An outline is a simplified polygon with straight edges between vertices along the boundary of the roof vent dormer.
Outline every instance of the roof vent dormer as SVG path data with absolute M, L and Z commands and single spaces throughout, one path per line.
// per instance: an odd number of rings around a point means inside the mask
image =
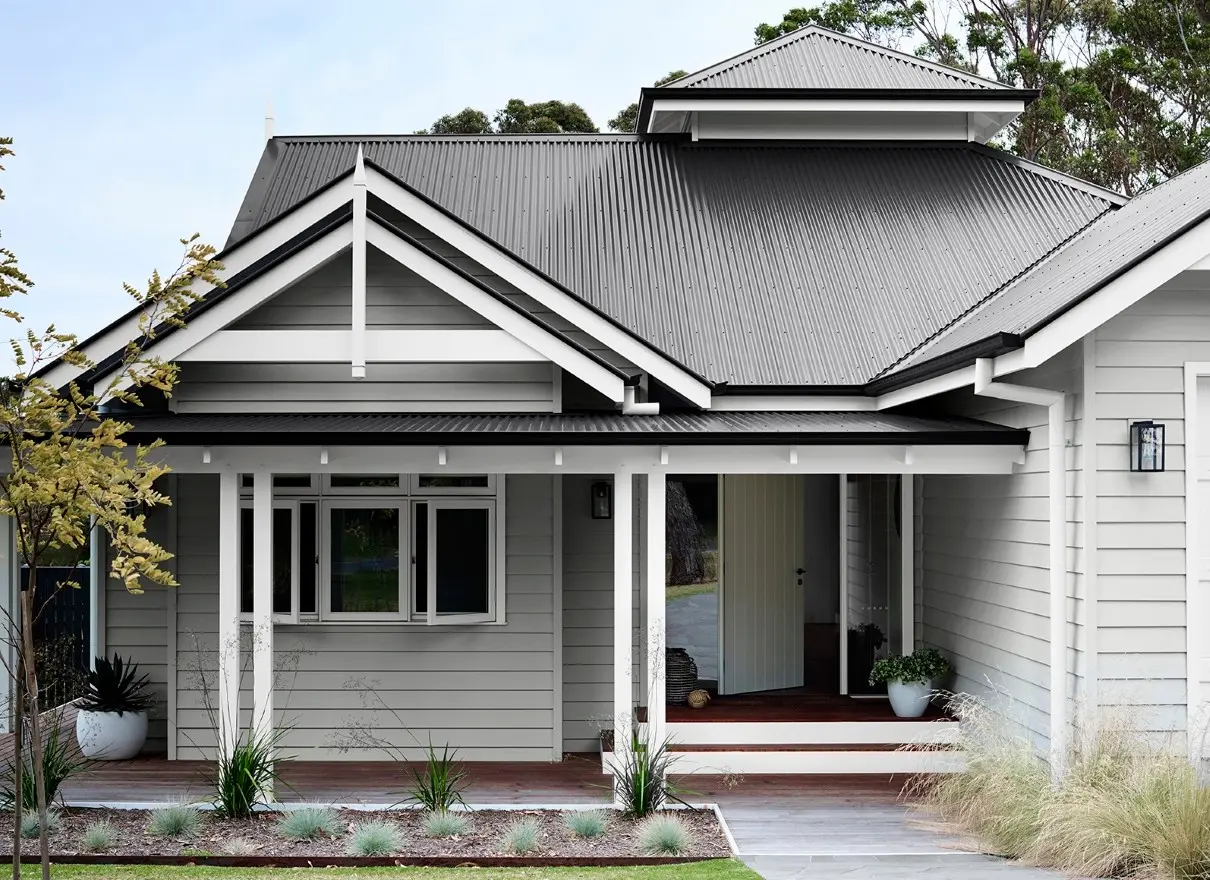
M 642 134 L 691 133 L 695 139 L 950 140 L 985 143 L 1020 114 L 1037 93 L 1018 89 L 816 26 L 803 28 L 660 87 L 642 89 L 637 130 Z

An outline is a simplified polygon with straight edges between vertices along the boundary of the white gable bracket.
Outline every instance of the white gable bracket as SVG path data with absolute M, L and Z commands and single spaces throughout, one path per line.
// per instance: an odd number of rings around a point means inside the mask
M 357 150 L 355 167 L 352 179 L 352 270 L 351 293 L 352 314 L 351 323 L 351 371 L 353 379 L 364 379 L 366 375 L 366 256 L 367 190 L 363 153 L 360 144 Z
M 576 376 L 615 403 L 622 403 L 625 398 L 623 379 L 604 365 L 532 321 L 529 317 L 518 312 L 415 245 L 403 239 L 394 231 L 386 228 L 371 218 L 367 228 L 367 241 L 388 256 L 456 299 L 546 358 Z
M 422 198 L 416 195 L 371 165 L 366 170 L 369 191 L 464 254 L 597 340 L 698 407 L 709 408 L 711 404 L 710 385 L 671 361 L 657 351 L 620 328 L 585 304 L 498 247 L 490 243 Z

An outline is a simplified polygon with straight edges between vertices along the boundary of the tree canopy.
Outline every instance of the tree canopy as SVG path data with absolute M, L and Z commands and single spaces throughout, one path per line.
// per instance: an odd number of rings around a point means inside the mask
M 618 113 L 615 117 L 609 120 L 608 125 L 611 130 L 622 132 L 634 132 L 637 124 L 638 102 L 629 105 Z M 655 81 L 652 85 L 659 87 L 687 75 L 685 70 L 676 70 L 670 72 L 665 76 Z
M 573 132 L 580 133 L 594 133 L 599 131 L 583 107 L 576 103 L 553 100 L 529 103 L 514 97 L 490 119 L 483 111 L 468 107 L 457 113 L 440 117 L 432 126 L 416 133 L 423 134 L 484 134 L 489 133 L 512 134 Z

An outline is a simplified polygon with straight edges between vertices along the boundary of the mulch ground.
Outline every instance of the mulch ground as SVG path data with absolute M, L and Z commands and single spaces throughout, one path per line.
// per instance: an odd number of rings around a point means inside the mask
M 308 842 L 286 841 L 276 829 L 278 814 L 262 813 L 249 820 L 224 819 L 204 811 L 197 832 L 177 840 L 148 835 L 149 814 L 145 811 L 93 809 L 73 809 L 60 811 L 58 828 L 50 837 L 51 856 L 85 854 L 83 839 L 86 827 L 95 822 L 107 821 L 115 831 L 114 845 L 104 852 L 126 856 L 152 856 L 197 857 L 233 855 L 263 857 L 317 858 L 345 856 L 352 831 L 360 823 L 387 820 L 401 831 L 405 845 L 395 856 L 422 858 L 437 857 L 480 858 L 510 856 L 501 843 L 507 829 L 521 818 L 536 820 L 541 827 L 537 850 L 525 856 L 588 859 L 601 859 L 643 856 L 638 841 L 639 822 L 614 816 L 604 837 L 586 840 L 575 837 L 565 828 L 565 813 L 558 811 L 503 811 L 481 810 L 469 814 L 470 830 L 464 837 L 432 840 L 424 835 L 423 814 L 414 810 L 366 812 L 340 811 L 341 833 L 337 837 Z M 691 833 L 692 849 L 685 855 L 697 858 L 728 857 L 731 853 L 715 816 L 711 811 L 678 810 L 675 814 L 683 820 Z M 11 854 L 12 813 L 7 813 L 4 820 L 5 834 L 0 837 L 0 855 Z M 23 852 L 37 853 L 37 839 L 23 842 Z

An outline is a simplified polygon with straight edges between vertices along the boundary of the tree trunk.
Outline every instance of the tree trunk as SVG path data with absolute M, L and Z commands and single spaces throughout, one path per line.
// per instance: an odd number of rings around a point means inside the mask
M 15 697 L 14 714 L 14 724 L 13 781 L 15 797 L 13 808 L 14 816 L 14 823 L 12 847 L 12 880 L 20 880 L 21 868 L 21 851 L 22 839 L 20 830 L 23 813 L 23 774 L 24 752 L 23 748 L 24 730 L 24 677 L 18 633 L 14 627 L 10 631 L 18 649 L 14 675 L 12 683 Z
M 34 773 L 36 801 L 39 820 L 39 849 L 43 880 L 50 880 L 48 809 L 46 794 L 43 761 L 44 745 L 42 740 L 38 684 L 33 629 L 36 568 L 29 565 L 27 588 L 21 595 L 23 660 L 29 703 L 28 707 L 31 729 L 31 761 Z

